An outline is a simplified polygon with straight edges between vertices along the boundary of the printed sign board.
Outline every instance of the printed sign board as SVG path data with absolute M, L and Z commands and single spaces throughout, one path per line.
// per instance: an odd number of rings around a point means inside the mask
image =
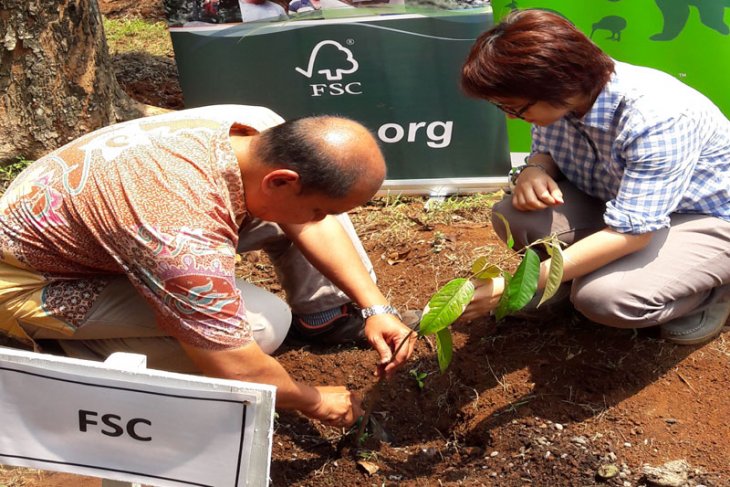
M 460 91 L 459 80 L 461 67 L 475 38 L 492 24 L 491 9 L 486 7 L 454 11 L 434 11 L 428 15 L 407 13 L 361 17 L 347 17 L 265 23 L 209 24 L 177 22 L 170 30 L 186 107 L 225 103 L 267 106 L 287 119 L 315 114 L 339 114 L 361 121 L 378 135 L 388 163 L 388 179 L 392 187 L 414 188 L 424 184 L 432 193 L 435 188 L 455 188 L 504 182 L 510 164 L 505 118 L 496 108 L 485 102 L 468 98 Z
M 267 486 L 273 429 L 274 387 L 149 370 L 115 370 L 102 363 L 71 359 L 0 348 L 0 463 L 86 475 L 156 486 Z
M 492 5 L 496 22 L 514 9 L 539 8 L 556 11 L 571 21 L 609 55 L 620 61 L 656 68 L 672 75 L 698 90 L 712 100 L 726 115 L 730 117 L 730 65 L 726 62 L 730 55 L 730 20 L 730 2 L 719 0 L 637 0 L 620 2 L 597 0 L 493 0 Z M 508 123 L 511 151 L 529 151 L 530 141 L 530 129 L 527 123 L 511 119 Z

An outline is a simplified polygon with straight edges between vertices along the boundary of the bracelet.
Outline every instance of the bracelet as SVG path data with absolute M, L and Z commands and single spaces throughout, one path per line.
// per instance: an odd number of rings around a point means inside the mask
M 518 178 L 522 172 L 526 169 L 531 167 L 535 167 L 541 169 L 547 175 L 547 169 L 543 166 L 539 164 L 535 163 L 528 163 L 523 165 L 522 165 L 512 169 L 509 174 L 510 180 L 511 185 L 515 185 Z
M 392 314 L 401 319 L 401 315 L 396 308 L 389 304 L 384 305 L 375 305 L 364 308 L 360 308 L 360 314 L 364 320 L 372 316 L 383 314 Z

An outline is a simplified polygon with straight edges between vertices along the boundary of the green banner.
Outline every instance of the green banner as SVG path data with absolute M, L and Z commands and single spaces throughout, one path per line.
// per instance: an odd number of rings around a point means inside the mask
M 673 75 L 709 97 L 726 115 L 730 116 L 730 30 L 725 18 L 730 16 L 730 1 L 725 0 L 542 0 L 493 0 L 492 5 L 496 22 L 513 9 L 542 8 L 555 11 L 567 18 L 587 35 L 603 50 L 615 59 L 634 64 L 652 67 Z M 529 124 L 518 120 L 509 120 L 508 127 L 511 151 L 529 152 L 530 142 Z
M 454 11 L 437 11 L 427 14 L 404 14 L 349 18 L 261 23 L 171 27 L 170 31 L 185 101 L 187 107 L 224 103 L 254 104 L 269 107 L 286 118 L 317 114 L 339 114 L 359 120 L 379 135 L 389 166 L 388 179 L 421 180 L 499 176 L 502 180 L 509 167 L 509 153 L 504 115 L 487 103 L 467 98 L 459 89 L 461 67 L 475 38 L 492 25 L 491 8 Z

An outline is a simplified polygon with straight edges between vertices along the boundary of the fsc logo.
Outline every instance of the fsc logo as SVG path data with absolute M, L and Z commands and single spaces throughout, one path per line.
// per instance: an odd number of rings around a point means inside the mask
M 338 42 L 330 40 L 320 41 L 312 50 L 306 70 L 296 66 L 295 70 L 311 80 L 315 72 L 324 76 L 328 83 L 310 83 L 313 98 L 327 94 L 337 96 L 346 94 L 353 95 L 362 95 L 362 84 L 357 81 L 347 83 L 341 82 L 343 75 L 355 73 L 359 69 L 359 64 L 353 55 L 352 51 Z M 338 64 L 321 66 L 323 63 L 318 60 L 322 49 L 332 49 Z
M 363 87 L 361 81 L 347 81 L 344 75 L 354 75 L 360 68 L 360 64 L 355 57 L 353 51 L 339 42 L 332 40 L 322 40 L 313 47 L 305 68 L 295 67 L 295 71 L 312 81 L 316 74 L 324 78 L 323 82 L 309 84 L 311 97 L 354 95 L 364 95 Z M 382 124 L 377 131 L 378 138 L 384 143 L 391 144 L 402 142 L 411 143 L 416 143 L 425 136 L 427 146 L 436 149 L 448 147 L 451 142 L 454 125 L 454 121 L 437 121 L 423 122 L 412 122 L 402 125 L 393 122 Z

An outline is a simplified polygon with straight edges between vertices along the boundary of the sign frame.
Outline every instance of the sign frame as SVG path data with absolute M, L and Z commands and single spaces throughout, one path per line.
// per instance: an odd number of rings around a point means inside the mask
M 132 357 L 119 362 L 119 354 L 115 354 L 105 363 L 54 356 L 0 347 L 0 420 L 8 426 L 0 437 L 0 463 L 10 465 L 65 472 L 127 482 L 137 482 L 161 487 L 194 486 L 268 486 L 273 438 L 273 424 L 276 387 L 269 385 L 256 384 L 139 368 L 146 360 L 143 355 L 123 354 Z M 87 411 L 82 422 L 80 408 L 78 421 L 96 432 L 83 438 L 88 444 L 76 450 L 69 428 L 46 428 L 49 418 L 62 403 L 87 398 L 90 403 L 119 405 L 117 409 L 140 412 L 141 417 L 150 416 L 158 400 L 177 406 L 171 410 L 157 411 L 162 416 L 178 414 L 169 421 L 183 423 L 211 412 L 233 412 L 223 417 L 217 414 L 210 421 L 219 425 L 210 429 L 212 435 L 222 428 L 238 424 L 240 434 L 233 430 L 223 438 L 204 438 L 199 431 L 173 433 L 185 438 L 187 434 L 212 450 L 206 452 L 194 445 L 169 452 L 181 443 L 161 444 L 173 461 L 172 468 L 160 461 L 160 472 L 151 471 L 139 472 L 120 467 L 125 461 L 130 447 L 116 448 L 109 436 L 123 436 L 125 423 L 116 414 L 106 415 Z M 210 476 L 200 469 L 202 460 L 219 456 L 227 458 L 237 457 L 236 464 L 217 478 L 236 478 L 235 482 L 213 480 L 217 471 L 211 471 Z M 11 394 L 20 376 L 29 394 L 38 396 L 36 400 L 19 404 L 15 402 L 25 393 Z M 137 442 L 125 438 L 127 446 L 131 441 L 140 452 L 140 457 L 159 450 L 160 444 Z M 214 449 L 228 444 L 237 437 L 241 439 L 239 450 L 225 456 Z M 186 468 L 203 476 L 205 482 L 176 477 L 174 473 L 185 472 Z M 139 420 L 142 424 L 136 435 L 142 440 L 151 435 L 152 423 Z M 190 457 L 190 465 L 174 465 L 175 455 L 181 451 Z M 99 455 L 93 462 L 78 461 L 90 448 Z M 50 394 L 63 381 L 63 394 Z M 50 384 L 41 391 L 28 385 Z M 179 415 L 180 411 L 190 411 L 190 416 Z M 113 417 L 107 424 L 105 415 Z M 125 424 L 129 433 L 131 421 Z

